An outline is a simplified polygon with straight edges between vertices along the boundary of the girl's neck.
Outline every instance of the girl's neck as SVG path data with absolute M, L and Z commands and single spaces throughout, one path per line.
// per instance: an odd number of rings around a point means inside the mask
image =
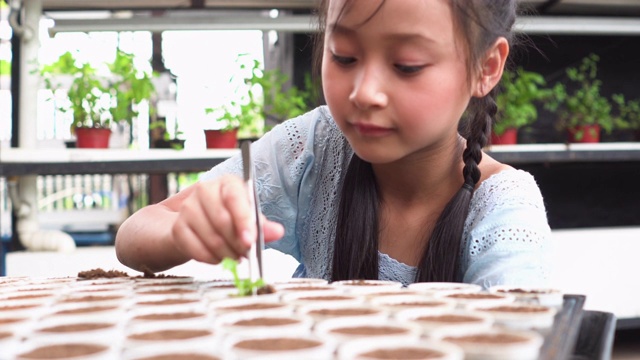
M 448 200 L 463 184 L 462 170 L 463 166 L 462 159 L 462 154 L 465 145 L 463 137 L 458 136 L 453 140 L 432 149 L 413 154 L 393 163 L 385 164 L 374 164 L 373 167 L 381 198 L 385 202 L 393 202 L 407 205 L 431 203 L 440 198 Z

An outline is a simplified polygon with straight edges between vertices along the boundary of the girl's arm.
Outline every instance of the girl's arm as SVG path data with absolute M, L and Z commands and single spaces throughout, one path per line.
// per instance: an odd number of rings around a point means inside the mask
M 165 270 L 193 259 L 207 263 L 216 264 L 226 257 L 237 259 L 245 255 L 256 238 L 256 228 L 248 198 L 247 188 L 241 178 L 233 175 L 227 175 L 213 180 L 198 182 L 175 195 L 157 204 L 147 206 L 130 216 L 118 230 L 116 238 L 116 253 L 119 260 L 125 265 L 140 271 L 148 270 L 155 272 Z M 265 241 L 271 241 L 281 238 L 284 231 L 281 225 L 264 219 Z

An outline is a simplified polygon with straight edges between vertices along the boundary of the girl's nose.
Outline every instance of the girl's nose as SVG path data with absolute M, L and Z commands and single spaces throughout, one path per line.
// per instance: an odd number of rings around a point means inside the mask
M 384 91 L 384 83 L 382 75 L 371 67 L 365 67 L 357 74 L 355 78 L 352 92 L 349 96 L 349 100 L 361 109 L 367 109 L 375 107 L 385 107 L 388 101 L 388 97 Z

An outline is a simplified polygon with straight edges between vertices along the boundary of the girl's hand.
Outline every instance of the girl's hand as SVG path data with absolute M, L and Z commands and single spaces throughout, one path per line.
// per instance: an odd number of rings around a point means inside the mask
M 237 259 L 246 255 L 257 236 L 256 222 L 253 217 L 254 210 L 249 201 L 249 194 L 246 184 L 240 177 L 229 175 L 214 180 L 196 183 L 183 201 L 179 209 L 177 218 L 172 227 L 172 241 L 176 249 L 188 257 L 201 262 L 216 264 L 226 257 Z M 284 235 L 284 229 L 281 224 L 268 220 L 261 214 L 262 220 L 265 242 L 276 241 Z

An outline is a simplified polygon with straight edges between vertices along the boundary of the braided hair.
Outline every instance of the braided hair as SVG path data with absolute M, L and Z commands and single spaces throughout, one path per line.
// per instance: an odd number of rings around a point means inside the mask
M 465 182 L 447 204 L 437 220 L 431 234 L 424 237 L 426 245 L 417 268 L 415 281 L 461 282 L 463 277 L 459 270 L 462 235 L 473 192 L 481 177 L 479 165 L 482 160 L 482 149 L 487 145 L 490 132 L 497 110 L 494 88 L 481 98 L 472 98 L 459 125 L 459 132 L 466 140 L 466 148 L 462 154 L 464 165 L 462 176 Z M 331 273 L 331 281 L 349 279 L 378 279 L 378 220 L 380 201 L 371 165 L 354 154 L 348 167 L 340 194 Z M 468 80 L 480 73 L 480 64 L 486 52 L 499 38 L 504 37 L 512 44 L 513 36 L 511 30 L 516 18 L 516 0 L 450 0 L 455 25 L 462 35 L 466 46 Z M 317 75 L 321 66 L 323 37 L 327 10 L 328 0 L 322 0 L 318 18 L 320 30 L 316 39 L 316 61 L 314 65 Z

